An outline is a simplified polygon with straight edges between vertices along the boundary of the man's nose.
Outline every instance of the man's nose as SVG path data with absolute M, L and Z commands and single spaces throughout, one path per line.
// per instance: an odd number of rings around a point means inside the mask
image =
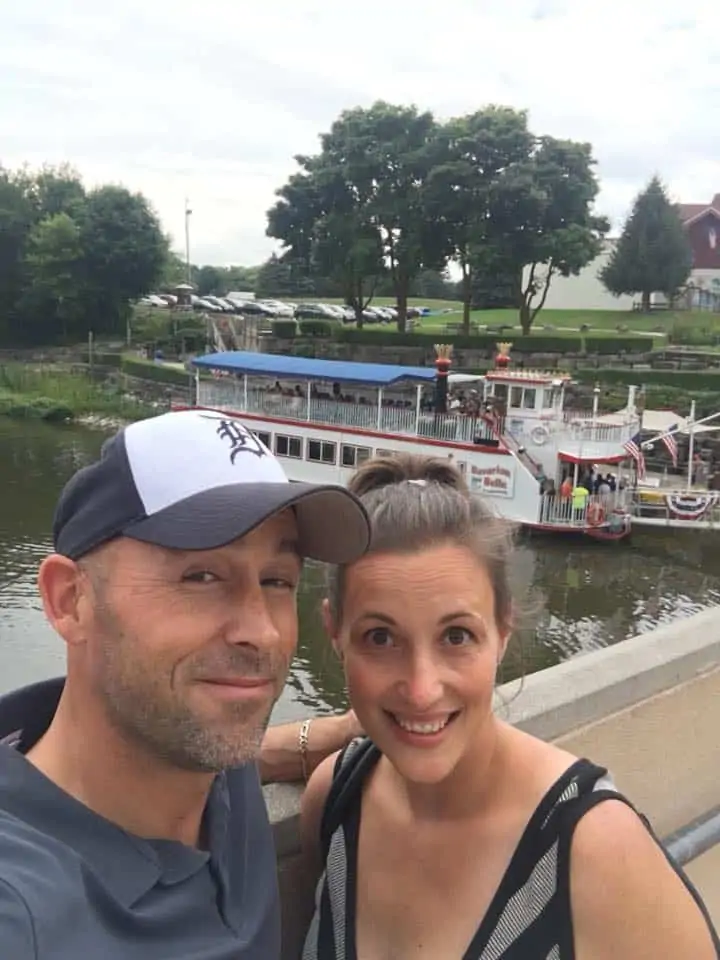
M 277 646 L 281 639 L 280 633 L 271 616 L 266 595 L 259 585 L 259 587 L 241 591 L 235 599 L 234 610 L 226 631 L 227 642 L 238 645 L 246 645 L 262 649 L 273 648 Z

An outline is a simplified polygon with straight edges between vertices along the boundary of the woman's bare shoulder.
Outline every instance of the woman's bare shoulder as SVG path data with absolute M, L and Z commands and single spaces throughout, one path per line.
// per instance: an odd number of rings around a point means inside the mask
M 622 801 L 609 799 L 593 807 L 578 822 L 572 839 L 570 878 L 572 911 L 577 960 L 607 960 L 611 959 L 654 960 L 659 957 L 691 957 L 695 960 L 718 960 L 707 923 L 693 897 L 656 842 L 632 808 Z

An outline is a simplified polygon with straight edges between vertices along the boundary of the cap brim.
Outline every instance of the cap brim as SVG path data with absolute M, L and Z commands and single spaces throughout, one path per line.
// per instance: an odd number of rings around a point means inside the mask
M 342 486 L 290 483 L 240 483 L 222 486 L 191 496 L 125 528 L 122 532 L 127 537 L 172 549 L 191 550 L 215 549 L 248 534 L 266 520 L 289 508 L 293 507 L 297 518 L 300 551 L 304 557 L 330 563 L 351 563 L 365 553 L 370 543 L 370 524 L 365 510 L 359 501 Z

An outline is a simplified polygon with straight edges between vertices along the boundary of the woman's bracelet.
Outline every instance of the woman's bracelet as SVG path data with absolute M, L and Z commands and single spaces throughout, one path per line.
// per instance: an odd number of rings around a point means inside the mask
M 304 720 L 299 728 L 298 742 L 299 752 L 303 779 L 306 784 L 309 778 L 308 767 L 308 742 L 309 732 L 312 722 L 312 718 Z

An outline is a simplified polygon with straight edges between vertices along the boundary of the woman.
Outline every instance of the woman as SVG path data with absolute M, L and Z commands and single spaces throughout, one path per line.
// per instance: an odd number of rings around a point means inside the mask
M 318 875 L 325 869 L 303 955 L 306 960 L 398 960 L 421 957 L 444 960 L 717 960 L 718 946 L 696 894 L 672 866 L 634 809 L 618 795 L 604 770 L 503 723 L 492 712 L 496 672 L 506 649 L 512 626 L 512 605 L 507 576 L 509 545 L 503 526 L 467 488 L 461 475 L 449 462 L 413 457 L 370 460 L 355 475 L 350 486 L 368 508 L 374 531 L 371 551 L 357 563 L 336 572 L 324 613 L 332 643 L 343 662 L 351 701 L 367 736 L 321 764 L 311 777 L 302 804 L 302 847 Z

